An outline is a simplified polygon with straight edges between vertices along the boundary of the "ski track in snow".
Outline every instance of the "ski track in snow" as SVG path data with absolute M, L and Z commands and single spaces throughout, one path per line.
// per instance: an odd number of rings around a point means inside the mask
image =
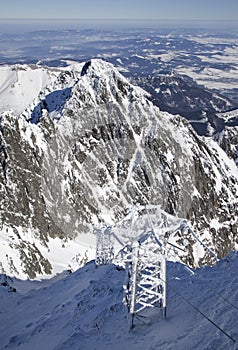
M 0 286 L 0 332 L 1 336 L 0 345 L 1 349 L 65 350 L 70 349 L 86 350 L 125 349 L 153 350 L 157 349 L 196 350 L 208 349 L 213 350 L 234 350 L 238 348 L 238 300 L 237 281 L 238 253 L 232 253 L 229 258 L 219 261 L 215 267 L 204 267 L 192 272 L 180 263 L 168 263 L 168 276 L 167 280 L 168 294 L 168 305 L 167 318 L 163 320 L 160 308 L 147 309 L 141 314 L 145 317 L 136 317 L 134 329 L 130 329 L 128 315 L 123 302 L 123 284 L 125 277 L 124 269 L 118 269 L 113 265 L 95 267 L 93 260 L 73 274 L 63 273 L 49 280 L 32 282 L 15 280 L 9 283 L 17 289 L 16 293 L 7 291 L 8 287 Z M 202 313 L 224 331 L 226 335 L 205 318 Z M 199 309 L 201 313 L 195 310 L 194 307 Z M 228 336 L 233 337 L 234 342 Z

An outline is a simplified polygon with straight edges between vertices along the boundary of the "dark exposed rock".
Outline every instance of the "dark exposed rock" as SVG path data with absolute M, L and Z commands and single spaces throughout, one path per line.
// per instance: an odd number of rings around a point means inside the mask
M 137 203 L 157 205 L 171 214 L 190 220 L 201 240 L 205 237 L 207 245 L 221 257 L 237 246 L 238 177 L 220 148 L 215 142 L 198 137 L 186 120 L 162 112 L 150 103 L 141 90 L 129 84 L 111 65 L 99 60 L 92 60 L 81 71 L 71 73 L 70 94 L 49 109 L 44 102 L 48 99 L 45 91 L 41 97 L 40 114 L 35 118 L 36 109 L 32 108 L 18 118 L 11 113 L 2 115 L 0 126 L 0 140 L 1 228 L 13 233 L 9 241 L 13 248 L 19 252 L 22 263 L 21 270 L 32 279 L 38 274 L 50 274 L 53 268 L 51 262 L 47 260 L 38 245 L 25 241 L 24 232 L 30 232 L 34 239 L 43 247 L 47 247 L 49 238 L 73 239 L 82 233 L 86 234 L 91 231 L 93 226 L 105 221 L 105 212 L 114 222 L 124 216 L 128 208 Z M 176 237 L 176 243 L 187 250 L 181 260 L 193 266 L 198 264 L 211 263 L 211 256 L 204 250 L 197 263 L 194 237 L 188 237 L 185 245 L 183 236 Z M 57 89 L 62 83 L 62 91 L 57 91 L 57 96 L 62 96 L 61 92 L 68 88 L 68 74 L 64 80 L 61 74 Z M 53 91 L 47 92 L 52 95 Z
M 222 149 L 226 152 L 229 157 L 230 158 L 234 160 L 238 167 L 238 126 L 229 126 L 224 128 L 221 132 L 216 134 L 214 138 L 218 143 Z

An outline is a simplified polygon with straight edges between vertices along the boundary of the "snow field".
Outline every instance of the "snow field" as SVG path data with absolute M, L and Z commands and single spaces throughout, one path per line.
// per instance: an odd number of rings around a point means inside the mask
M 233 350 L 237 349 L 238 305 L 237 277 L 238 259 L 237 253 L 232 253 L 229 258 L 219 261 L 215 267 L 204 267 L 197 270 L 187 270 L 185 266 L 179 263 L 168 263 L 168 277 L 167 281 L 168 295 L 168 307 L 167 318 L 163 320 L 160 308 L 146 309 L 140 317 L 136 317 L 134 329 L 130 329 L 128 315 L 123 302 L 123 285 L 125 277 L 124 270 L 111 265 L 95 267 L 93 260 L 74 273 L 70 274 L 64 273 L 51 280 L 39 282 L 21 282 L 14 279 L 11 284 L 17 287 L 18 293 L 9 293 L 4 286 L 0 286 L 0 328 L 1 336 L 0 345 L 1 349 L 58 349 L 98 350 L 113 349 L 117 350 L 126 349 L 138 350 L 172 349 L 181 350 L 188 349 Z

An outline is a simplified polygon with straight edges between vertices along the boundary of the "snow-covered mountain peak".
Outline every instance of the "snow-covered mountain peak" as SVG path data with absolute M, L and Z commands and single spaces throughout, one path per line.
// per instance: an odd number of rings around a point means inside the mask
M 132 89 L 130 85 L 126 79 L 117 71 L 113 65 L 102 60 L 97 59 L 93 59 L 87 62 L 86 62 L 82 69 L 81 76 L 75 85 L 72 90 L 71 99 L 77 100 L 82 108 L 86 107 L 91 107 L 96 106 L 100 104 L 106 104 L 122 102 L 125 98 L 127 99 L 129 93 Z
M 95 59 L 95 58 L 85 62 L 85 63 L 82 68 L 81 72 L 81 76 L 87 75 L 89 78 L 89 76 L 94 77 L 100 77 L 105 76 L 103 77 L 117 76 L 121 78 L 124 82 L 128 82 L 127 79 L 122 76 L 114 65 L 108 62 L 101 59 Z
M 83 76 L 87 74 L 92 76 L 104 74 L 108 75 L 109 72 L 109 75 L 111 71 L 115 71 L 115 67 L 110 63 L 100 59 L 92 59 L 88 61 L 84 64 L 84 65 L 81 72 L 81 76 Z
M 201 240 L 220 256 L 224 256 L 232 249 L 237 248 L 237 217 L 238 199 L 237 195 L 238 179 L 222 150 L 215 144 L 199 137 L 184 119 L 161 111 L 148 101 L 143 90 L 132 85 L 109 63 L 95 59 L 81 65 L 73 65 L 56 72 L 52 81 L 41 90 L 21 116 L 16 118 L 13 113 L 9 125 L 2 123 L 0 131 L 1 151 L 1 209 L 2 225 L 1 232 L 7 253 L 3 253 L 3 269 L 11 274 L 33 277 L 58 272 L 59 261 L 55 254 L 57 246 L 62 253 L 62 247 L 68 247 L 64 268 L 69 265 L 74 267 L 83 263 L 92 256 L 95 248 L 92 235 L 93 227 L 102 222 L 111 224 L 124 217 L 130 207 L 137 203 L 156 205 L 170 214 L 190 220 Z M 174 239 L 176 244 L 184 249 L 185 254 L 177 258 L 193 266 L 210 262 L 210 256 L 201 245 L 197 245 L 193 237 L 182 237 L 178 234 Z

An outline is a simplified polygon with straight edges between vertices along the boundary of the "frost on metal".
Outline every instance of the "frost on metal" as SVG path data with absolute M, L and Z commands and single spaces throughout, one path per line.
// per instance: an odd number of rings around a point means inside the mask
M 123 265 L 126 270 L 126 280 L 124 286 L 124 300 L 129 312 L 132 317 L 132 327 L 134 320 L 134 316 L 138 314 L 146 308 L 156 306 L 163 309 L 163 317 L 166 317 L 166 258 L 178 253 L 178 250 L 184 250 L 180 247 L 175 245 L 173 241 L 173 236 L 182 232 L 183 236 L 192 235 L 195 241 L 212 255 L 215 255 L 206 245 L 201 242 L 193 231 L 188 221 L 171 215 L 160 209 L 160 207 L 151 205 L 143 206 L 137 205 L 131 209 L 126 217 L 112 226 L 106 226 L 94 229 L 97 238 L 96 257 L 96 264 L 99 265 L 113 263 Z
M 158 242 L 152 230 L 149 234 L 141 238 L 138 242 L 134 242 L 130 252 L 127 256 L 126 264 L 127 280 L 124 287 L 125 291 L 125 301 L 129 311 L 132 316 L 132 326 L 133 324 L 133 317 L 146 308 L 155 306 L 163 307 L 165 316 L 166 304 L 166 258 L 165 251 Z
M 125 218 L 113 226 L 101 227 L 94 230 L 97 237 L 96 260 L 97 265 L 107 264 L 112 262 L 125 265 L 127 278 L 124 287 L 125 294 L 124 299 L 132 318 L 141 311 L 147 307 L 159 306 L 163 307 L 165 316 L 166 304 L 166 258 L 165 235 L 167 229 L 169 229 L 168 224 L 172 225 L 171 217 L 157 207 L 153 206 L 136 206 L 131 209 Z M 150 216 L 155 213 L 158 220 L 155 228 Z M 173 226 L 178 219 L 174 218 Z M 117 255 L 113 255 L 117 249 Z
M 106 227 L 94 228 L 94 234 L 96 234 L 96 256 L 95 261 L 96 265 L 106 265 L 112 263 L 114 255 L 114 252 L 112 240 L 111 227 L 110 226 Z

